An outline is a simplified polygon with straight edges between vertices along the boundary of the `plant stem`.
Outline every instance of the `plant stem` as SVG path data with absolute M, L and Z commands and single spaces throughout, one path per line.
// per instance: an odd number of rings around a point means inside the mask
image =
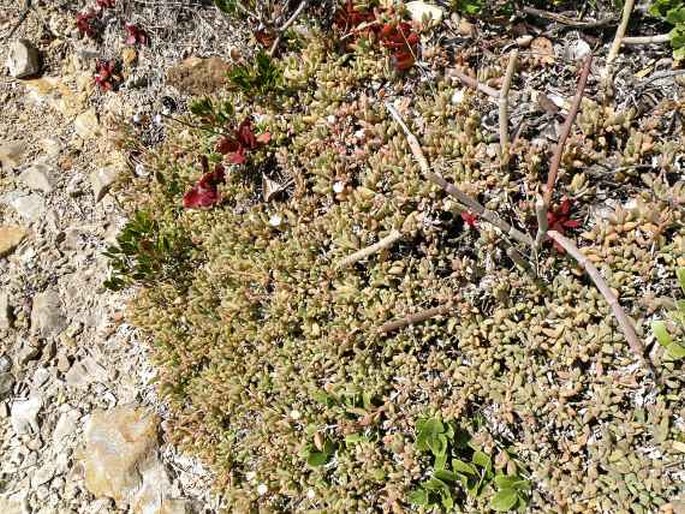
M 269 51 L 269 56 L 272 57 L 274 56 L 282 39 L 284 33 L 295 21 L 307 5 L 309 0 L 302 0 L 291 16 L 278 30 L 278 34 L 271 47 Z
M 652 365 L 645 356 L 645 347 L 638 337 L 632 323 L 620 305 L 617 297 L 610 288 L 597 269 L 592 263 L 576 246 L 572 241 L 556 231 L 552 230 L 546 233 L 552 239 L 562 247 L 570 256 L 574 258 L 585 271 L 592 280 L 609 305 L 615 318 L 625 337 L 632 352 L 637 355 L 645 367 L 656 375 L 655 371 Z
M 337 269 L 342 269 L 347 267 L 376 253 L 388 248 L 393 245 L 403 237 L 403 234 L 394 228 L 388 235 L 381 239 L 376 243 L 360 250 L 348 256 L 340 261 L 337 265 Z
M 508 162 L 509 144 L 508 96 L 516 66 L 518 51 L 515 49 L 510 52 L 508 64 L 502 85 L 499 94 L 499 127 L 500 143 L 501 161 L 503 166 L 506 166 Z
M 630 18 L 630 16 L 634 6 L 635 0 L 626 0 L 623 7 L 621 22 L 618 27 L 607 57 L 607 67 L 616 58 L 625 35 Z
M 536 236 L 534 245 L 536 249 L 540 247 L 545 237 L 548 230 L 547 211 L 547 206 L 542 197 L 539 194 L 536 199 L 535 207 L 535 211 L 538 225 L 538 230 Z
M 462 204 L 499 229 L 511 238 L 528 246 L 532 246 L 533 242 L 532 238 L 513 227 L 492 211 L 488 210 L 484 206 L 449 182 L 439 174 L 432 171 L 417 139 L 410 130 L 394 106 L 386 102 L 386 107 L 392 116 L 402 129 L 414 157 L 418 163 L 425 177 L 430 181 L 439 186 L 451 196 L 455 198 Z
M 544 201 L 548 209 L 552 197 L 559 168 L 561 163 L 564 147 L 579 109 L 590 72 L 593 57 L 590 53 L 585 60 L 584 65 L 578 83 L 575 97 L 574 98 L 570 110 L 562 128 L 561 134 L 554 153 L 548 176 L 546 188 L 544 195 Z
M 459 80 L 466 85 L 483 93 L 491 97 L 498 99 L 500 95 L 499 91 L 483 83 L 478 82 L 476 79 L 466 74 L 457 68 L 453 68 L 448 71 L 449 75 L 453 76 Z
M 453 308 L 452 302 L 448 304 L 420 311 L 417 313 L 413 314 L 385 323 L 378 328 L 378 332 L 381 334 L 385 334 L 399 330 L 407 326 L 419 323 L 438 316 L 446 314 Z
M 612 24 L 616 21 L 616 16 L 609 16 L 606 18 L 595 21 L 582 21 L 571 18 L 555 13 L 538 9 L 530 6 L 523 6 L 523 12 L 541 18 L 550 20 L 566 26 L 581 29 L 587 29 L 596 28 Z
M 658 34 L 660 35 L 646 36 L 639 36 L 623 37 L 621 45 L 641 45 L 645 44 L 668 43 L 670 40 L 670 34 Z

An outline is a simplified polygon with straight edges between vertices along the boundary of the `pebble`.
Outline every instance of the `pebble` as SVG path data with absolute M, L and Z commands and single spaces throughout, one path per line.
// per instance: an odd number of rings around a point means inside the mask
M 87 140 L 94 138 L 100 135 L 100 126 L 97 115 L 94 109 L 91 108 L 83 112 L 76 117 L 74 121 L 74 129 L 77 135 L 79 135 L 82 139 Z
M 41 70 L 41 63 L 40 54 L 33 44 L 29 41 L 25 39 L 18 39 L 10 44 L 8 55 L 7 66 L 11 76 L 18 79 L 22 79 L 34 76 L 39 74 Z
M 16 226 L 0 226 L 0 257 L 3 257 L 11 253 L 22 241 L 26 237 L 26 232 L 23 228 Z
M 15 382 L 14 376 L 8 371 L 2 371 L 0 374 L 0 400 L 6 398 L 11 392 Z
M 98 202 L 106 195 L 110 188 L 115 182 L 118 176 L 118 171 L 115 167 L 110 166 L 102 168 L 93 171 L 89 176 L 93 192 L 95 197 L 95 201 Z
M 37 433 L 39 428 L 37 417 L 38 413 L 42 407 L 42 399 L 38 396 L 34 396 L 24 401 L 16 401 L 12 403 L 10 416 L 11 424 L 16 434 L 20 435 L 28 433 Z
M 36 471 L 31 478 L 31 485 L 34 489 L 47 483 L 54 477 L 55 473 L 54 466 L 50 462 L 46 462 L 43 466 Z
M 13 319 L 13 314 L 11 306 L 9 302 L 9 295 L 5 292 L 0 292 L 0 330 L 7 330 L 12 327 Z
M 425 20 L 432 24 L 438 24 L 442 21 L 444 14 L 443 9 L 438 6 L 429 4 L 420 0 L 415 1 L 406 2 L 405 6 L 412 20 L 417 23 L 421 23 Z
M 66 321 L 61 310 L 61 302 L 59 296 L 56 291 L 48 290 L 38 294 L 34 297 L 31 315 L 31 327 L 32 333 L 40 335 L 45 338 L 49 338 L 57 335 L 66 327 Z
M 67 410 L 60 415 L 54 429 L 52 436 L 52 440 L 53 446 L 59 448 L 70 435 L 76 431 L 77 423 L 81 415 L 79 411 L 70 407 L 69 410 Z
M 18 351 L 16 355 L 17 362 L 20 366 L 38 358 L 42 349 L 40 341 L 33 339 L 23 340 L 20 345 L 20 349 Z
M 17 195 L 10 199 L 9 203 L 25 221 L 30 222 L 36 221 L 42 217 L 45 208 L 43 199 L 36 194 L 29 194 L 27 195 Z
M 50 193 L 53 189 L 54 181 L 52 177 L 53 173 L 51 167 L 43 161 L 38 161 L 22 172 L 19 179 L 31 189 L 41 191 L 45 193 Z
M 4 170 L 18 167 L 22 162 L 25 151 L 25 147 L 24 143 L 18 142 L 13 142 L 0 145 L 0 164 Z

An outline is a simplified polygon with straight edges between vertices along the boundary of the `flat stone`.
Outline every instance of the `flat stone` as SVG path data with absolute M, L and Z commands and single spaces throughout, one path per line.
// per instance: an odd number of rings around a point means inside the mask
M 41 191 L 45 193 L 49 193 L 53 190 L 54 180 L 52 177 L 53 173 L 52 168 L 46 163 L 42 161 L 37 161 L 32 165 L 21 173 L 19 179 L 31 189 Z
M 20 366 L 38 358 L 42 349 L 42 345 L 37 341 L 32 339 L 30 340 L 24 340 L 21 344 L 19 350 L 16 355 L 17 362 Z
M 37 420 L 37 416 L 42 406 L 42 399 L 38 396 L 34 396 L 24 401 L 16 401 L 12 403 L 11 410 L 11 424 L 14 430 L 17 435 L 36 433 L 39 431 L 39 425 Z
M 54 477 L 55 473 L 55 469 L 53 464 L 47 461 L 43 466 L 33 473 L 31 477 L 31 487 L 36 488 L 50 481 Z
M 66 327 L 66 320 L 63 315 L 61 309 L 61 302 L 59 296 L 56 291 L 48 290 L 38 294 L 34 297 L 31 315 L 31 329 L 32 333 L 37 334 L 45 338 L 56 336 Z
M 40 54 L 33 44 L 29 41 L 25 39 L 18 39 L 10 44 L 8 55 L 7 66 L 11 76 L 18 79 L 28 78 L 39 74 L 41 70 L 41 63 Z
M 72 365 L 65 375 L 67 386 L 78 388 L 86 388 L 91 384 L 97 382 L 106 382 L 108 378 L 107 370 L 94 359 L 90 356 L 86 356 Z
M 9 302 L 9 295 L 5 292 L 0 292 L 0 330 L 7 330 L 12 327 L 13 319 L 13 314 L 11 306 Z
M 6 398 L 11 392 L 15 382 L 14 376 L 8 371 L 2 371 L 0 374 L 0 400 Z
M 22 162 L 25 151 L 25 147 L 24 143 L 18 142 L 9 143 L 0 145 L 0 164 L 4 170 L 18 167 Z
M 201 58 L 195 57 L 190 57 L 167 70 L 167 82 L 183 93 L 191 95 L 200 95 L 212 93 L 219 90 L 228 83 L 227 72 L 231 69 L 231 65 L 218 57 Z
M 12 495 L 0 495 L 0 511 L 3 514 L 26 514 L 30 513 L 28 503 L 26 497 L 26 492 Z
M 82 139 L 87 140 L 100 136 L 100 124 L 95 110 L 91 108 L 83 112 L 76 117 L 74 121 L 74 130 Z
M 0 257 L 4 257 L 10 253 L 19 245 L 26 235 L 26 231 L 22 228 L 17 226 L 0 226 Z
M 72 408 L 62 413 L 59 417 L 52 435 L 52 439 L 54 447 L 59 447 L 63 445 L 66 440 L 76 431 L 78 419 L 79 421 L 80 415 L 78 410 Z
M 412 21 L 419 23 L 426 21 L 432 24 L 436 24 L 442 21 L 444 14 L 443 10 L 438 6 L 429 4 L 423 1 L 417 0 L 419 1 L 411 1 L 406 3 L 405 6 L 410 15 Z
M 89 176 L 96 202 L 99 202 L 107 193 L 112 185 L 115 183 L 119 173 L 117 169 L 111 165 L 107 167 L 101 168 L 94 171 Z
M 10 199 L 9 203 L 17 212 L 22 218 L 28 222 L 33 222 L 41 218 L 45 210 L 44 201 L 38 194 L 29 194 L 27 195 L 20 195 Z
M 117 407 L 108 411 L 98 410 L 93 412 L 85 427 L 85 447 L 78 457 L 84 469 L 86 488 L 97 497 L 106 496 L 112 498 L 120 505 L 126 505 L 132 502 L 132 495 L 140 489 L 141 477 L 138 470 L 142 463 L 154 453 L 157 447 L 157 417 L 149 414 L 139 408 Z

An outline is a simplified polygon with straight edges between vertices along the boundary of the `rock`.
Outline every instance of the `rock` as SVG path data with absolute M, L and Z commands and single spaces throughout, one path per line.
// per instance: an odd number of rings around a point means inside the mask
M 112 498 L 120 505 L 130 504 L 134 493 L 141 487 L 141 478 L 138 470 L 143 462 L 153 455 L 157 445 L 157 436 L 156 429 L 158 421 L 156 416 L 147 414 L 142 408 L 118 407 L 107 411 L 97 410 L 93 412 L 85 426 L 85 447 L 78 457 L 83 466 L 86 488 L 97 497 L 104 496 Z
M 564 50 L 564 58 L 572 61 L 576 61 L 584 59 L 591 51 L 591 47 L 587 42 L 582 39 L 578 38 L 570 41 L 565 45 Z
M 12 327 L 13 319 L 13 312 L 11 307 L 9 303 L 9 295 L 5 292 L 0 292 L 0 330 L 7 330 Z
M 66 382 L 69 387 L 84 388 L 95 382 L 106 382 L 108 378 L 107 370 L 90 356 L 86 356 L 78 362 L 74 363 L 65 375 Z
M 227 73 L 231 68 L 230 64 L 217 57 L 204 58 L 190 57 L 167 70 L 167 82 L 183 93 L 191 95 L 200 95 L 212 93 L 220 89 L 227 84 Z
M 22 172 L 19 178 L 23 182 L 31 189 L 49 193 L 53 190 L 53 185 L 54 181 L 52 177 L 52 172 L 51 167 L 42 161 L 36 161 L 33 165 Z
M 52 435 L 52 442 L 55 447 L 60 447 L 69 437 L 72 434 L 76 431 L 78 421 L 80 417 L 79 411 L 70 407 L 69 410 L 67 410 L 60 415 Z
M 22 228 L 17 226 L 0 226 L 0 257 L 4 257 L 10 253 L 19 245 L 26 235 L 26 231 Z
M 0 164 L 3 169 L 9 169 L 18 167 L 21 164 L 23 156 L 25 152 L 25 143 L 15 142 L 13 143 L 0 145 Z
M 112 166 L 98 169 L 92 172 L 89 177 L 94 194 L 96 202 L 99 202 L 107 193 L 109 189 L 115 182 L 118 176 L 118 170 Z
M 45 138 L 40 141 L 40 145 L 43 149 L 48 157 L 57 157 L 60 153 L 62 149 L 62 144 L 58 139 L 54 138 Z
M 9 371 L 11 370 L 12 364 L 11 360 L 8 356 L 4 354 L 0 356 L 0 372 L 4 372 Z
M 42 406 L 42 399 L 38 396 L 34 396 L 24 401 L 16 401 L 12 403 L 11 410 L 11 424 L 16 434 L 19 435 L 30 433 L 37 433 L 39 429 L 37 418 L 38 413 Z
M 39 74 L 41 70 L 40 54 L 30 41 L 23 39 L 17 39 L 10 45 L 8 54 L 7 67 L 12 77 L 19 79 L 27 78 Z
M 438 6 L 429 4 L 420 0 L 415 1 L 406 2 L 405 6 L 411 17 L 412 21 L 419 23 L 421 23 L 425 20 L 430 24 L 437 24 L 442 21 L 444 13 L 442 9 Z
M 50 378 L 51 375 L 49 370 L 43 367 L 39 367 L 34 373 L 32 379 L 32 383 L 31 385 L 33 389 L 37 389 L 44 385 Z
M 31 333 L 38 334 L 46 339 L 57 335 L 66 327 L 66 321 L 61 310 L 61 302 L 56 291 L 48 290 L 38 294 L 34 297 L 31 315 Z
M 29 194 L 27 195 L 20 195 L 10 199 L 9 204 L 16 210 L 18 214 L 28 222 L 33 222 L 41 218 L 44 212 L 44 202 L 42 198 L 35 194 Z
M 3 514 L 27 514 L 30 512 L 27 500 L 26 499 L 26 492 L 12 495 L 0 495 L 0 511 Z
M 0 374 L 0 400 L 6 398 L 11 392 L 15 382 L 14 376 L 8 371 L 2 371 Z
M 55 469 L 53 464 L 48 461 L 43 466 L 33 473 L 31 477 L 31 487 L 36 488 L 50 481 L 54 477 L 55 473 Z
M 82 139 L 87 140 L 100 136 L 100 124 L 95 110 L 92 108 L 83 112 L 76 117 L 74 121 L 74 129 L 77 135 L 79 135 Z
M 133 512 L 140 514 L 146 513 L 167 514 L 186 514 L 187 510 L 186 502 L 182 500 L 170 499 L 166 497 L 171 486 L 167 473 L 163 465 L 155 458 L 149 464 L 140 470 L 142 477 L 142 484 L 139 490 L 136 494 L 131 505 Z
M 38 358 L 42 349 L 42 346 L 39 341 L 31 339 L 32 340 L 26 340 L 22 342 L 19 350 L 16 355 L 17 363 L 20 366 Z

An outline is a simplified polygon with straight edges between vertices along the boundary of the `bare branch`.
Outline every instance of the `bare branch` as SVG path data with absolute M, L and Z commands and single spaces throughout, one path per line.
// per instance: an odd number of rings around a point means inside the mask
M 559 14 L 542 10 L 529 6 L 523 6 L 523 12 L 540 18 L 547 19 L 572 28 L 585 29 L 597 28 L 615 23 L 617 20 L 616 16 L 609 16 L 606 18 L 595 21 L 584 21 L 578 20 Z
M 378 333 L 385 334 L 399 330 L 407 326 L 419 323 L 441 315 L 447 314 L 453 307 L 452 303 L 449 304 L 424 310 L 386 323 L 382 325 L 378 328 Z
M 611 64 L 613 60 L 617 57 L 619 50 L 624 38 L 630 18 L 630 16 L 634 6 L 635 0 L 626 0 L 623 7 L 621 22 L 618 27 L 607 57 L 607 66 Z
M 539 248 L 543 241 L 546 235 L 548 228 L 547 211 L 547 207 L 542 197 L 539 194 L 536 199 L 535 207 L 535 211 L 538 224 L 538 229 L 535 240 L 535 247 Z
M 347 267 L 376 253 L 388 248 L 393 245 L 403 237 L 403 235 L 400 231 L 393 229 L 388 235 L 381 239 L 376 243 L 360 250 L 348 256 L 340 261 L 337 265 L 337 269 L 342 269 Z
M 658 34 L 660 35 L 646 36 L 639 36 L 623 37 L 621 44 L 624 45 L 632 45 L 655 44 L 668 43 L 670 40 L 670 34 Z
M 575 97 L 572 102 L 570 110 L 562 128 L 559 140 L 557 143 L 548 175 L 547 183 L 544 198 L 545 204 L 549 206 L 553 193 L 558 172 L 561 162 L 566 141 L 570 133 L 571 129 L 580 107 L 584 92 L 590 72 L 593 57 L 591 53 L 587 55 L 578 83 Z
M 508 64 L 502 85 L 499 94 L 499 124 L 500 148 L 502 165 L 505 166 L 508 161 L 509 143 L 508 96 L 516 66 L 518 51 L 515 49 L 510 52 Z
M 592 263 L 576 246 L 572 241 L 556 231 L 552 230 L 547 232 L 548 236 L 561 246 L 563 249 L 581 265 L 592 280 L 609 305 L 615 318 L 625 337 L 632 352 L 636 354 L 646 368 L 656 374 L 651 363 L 645 356 L 645 347 L 638 337 L 632 323 L 620 305 L 617 297 L 605 281 L 597 269 Z
M 483 83 L 478 82 L 476 79 L 466 74 L 460 70 L 456 68 L 452 68 L 447 72 L 449 76 L 452 76 L 456 78 L 466 85 L 483 93 L 493 98 L 498 99 L 500 94 L 497 90 Z
M 417 139 L 410 130 L 394 106 L 386 101 L 386 107 L 393 117 L 403 130 L 411 151 L 425 177 L 430 181 L 439 186 L 449 194 L 482 218 L 496 227 L 513 239 L 529 246 L 533 246 L 533 241 L 531 237 L 513 227 L 492 211 L 485 208 L 484 206 L 449 182 L 439 174 L 432 171 Z
M 306 7 L 309 1 L 310 0 L 302 0 L 291 16 L 278 30 L 278 34 L 271 47 L 269 51 L 269 56 L 273 57 L 275 54 L 282 39 L 284 32 L 291 26 Z

